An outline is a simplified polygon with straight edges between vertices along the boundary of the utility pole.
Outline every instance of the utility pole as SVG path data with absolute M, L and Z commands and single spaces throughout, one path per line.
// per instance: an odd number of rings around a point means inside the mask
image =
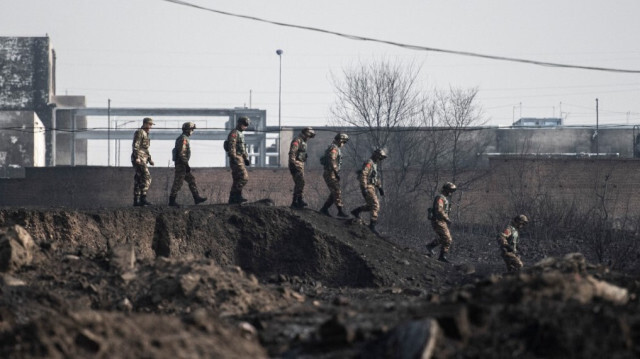
M 111 101 L 112 100 L 108 99 L 108 167 L 112 166 L 111 165 L 110 161 L 111 155 L 110 150 L 111 152 L 110 130 L 111 126 L 110 113 L 110 107 Z
M 599 109 L 598 98 L 596 98 L 596 153 L 598 157 L 599 155 L 599 135 L 598 131 L 599 127 Z

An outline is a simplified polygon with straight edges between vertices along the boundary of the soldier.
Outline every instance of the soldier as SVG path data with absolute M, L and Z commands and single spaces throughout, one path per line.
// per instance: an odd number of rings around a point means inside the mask
M 146 206 L 153 205 L 147 199 L 147 192 L 150 186 L 152 180 L 150 174 L 147 164 L 154 166 L 154 163 L 149 152 L 150 143 L 149 132 L 151 128 L 154 124 L 152 119 L 148 117 L 144 118 L 142 127 L 134 133 L 131 158 L 132 164 L 135 170 L 134 183 L 134 206 Z
M 524 266 L 520 258 L 517 254 L 517 244 L 519 237 L 519 230 L 529 222 L 528 218 L 523 213 L 513 218 L 503 231 L 496 238 L 501 250 L 501 255 L 506 265 L 509 272 L 519 271 Z
M 244 138 L 244 131 L 250 126 L 250 118 L 243 116 L 238 118 L 237 125 L 229 134 L 225 148 L 227 151 L 232 172 L 233 183 L 231 189 L 228 202 L 230 204 L 239 204 L 248 201 L 242 195 L 242 191 L 248 180 L 248 174 L 246 166 L 250 166 L 250 162 Z
M 456 185 L 450 182 L 446 182 L 443 186 L 440 194 L 439 194 L 434 198 L 433 205 L 429 210 L 429 214 L 428 216 L 431 221 L 432 227 L 436 234 L 436 238 L 426 246 L 431 256 L 435 255 L 435 247 L 441 244 L 441 250 L 438 259 L 443 262 L 450 263 L 447 257 L 452 241 L 452 238 L 448 226 L 452 223 L 449 217 L 451 206 L 448 198 L 455 192 L 457 188 Z
M 192 194 L 195 204 L 198 204 L 207 200 L 205 197 L 200 197 L 194 176 L 188 163 L 191 155 L 190 142 L 189 138 L 197 126 L 191 122 L 185 122 L 182 126 L 182 134 L 176 139 L 175 146 L 173 150 L 173 160 L 175 163 L 175 175 L 173 184 L 170 195 L 169 206 L 179 207 L 179 205 L 176 201 L 176 197 L 178 192 L 182 186 L 184 180 L 186 181 Z
M 304 201 L 303 196 L 305 183 L 304 178 L 304 166 L 307 159 L 307 141 L 311 138 L 315 138 L 315 131 L 310 127 L 306 127 L 301 132 L 291 143 L 289 154 L 289 161 L 288 166 L 294 182 L 294 187 L 293 198 L 291 206 L 293 208 L 303 208 L 309 205 Z
M 340 148 L 344 146 L 349 141 L 349 136 L 344 133 L 338 133 L 335 137 L 333 141 L 326 150 L 324 155 L 321 159 L 321 163 L 324 167 L 323 177 L 330 191 L 330 195 L 320 210 L 320 213 L 331 216 L 328 210 L 333 203 L 335 203 L 338 210 L 338 216 L 345 218 L 349 216 L 343 211 L 343 204 L 340 185 L 340 177 L 339 175 L 342 163 L 341 152 Z
M 383 197 L 384 193 L 379 177 L 378 165 L 387 157 L 386 151 L 383 149 L 376 149 L 372 154 L 370 159 L 364 162 L 362 170 L 359 173 L 359 180 L 361 192 L 367 204 L 359 207 L 358 207 L 351 211 L 351 214 L 359 220 L 361 212 L 371 211 L 371 217 L 369 227 L 374 234 L 379 235 L 379 232 L 375 229 L 378 221 L 378 214 L 380 207 L 376 192 L 376 188 Z

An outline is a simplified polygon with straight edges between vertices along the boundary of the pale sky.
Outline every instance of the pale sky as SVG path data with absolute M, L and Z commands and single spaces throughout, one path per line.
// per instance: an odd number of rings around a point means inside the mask
M 90 107 L 106 107 L 109 98 L 113 107 L 146 107 L 227 108 L 246 106 L 267 110 L 268 125 L 278 126 L 278 94 L 279 60 L 276 50 L 282 49 L 282 126 L 327 125 L 334 99 L 331 73 L 339 75 L 344 68 L 381 59 L 421 65 L 421 85 L 425 90 L 436 89 L 479 87 L 478 103 L 483 109 L 489 125 L 509 125 L 520 117 L 563 117 L 568 125 L 595 124 L 595 98 L 599 99 L 599 124 L 640 124 L 640 74 L 620 73 L 557 68 L 406 49 L 389 45 L 347 39 L 333 35 L 268 24 L 196 9 L 159 0 L 0 0 L 0 36 L 49 36 L 57 55 L 57 92 L 61 95 L 85 95 Z M 395 0 L 318 0 L 184 0 L 207 8 L 285 23 L 419 46 L 574 65 L 640 70 L 640 1 L 634 0 L 517 0 Z

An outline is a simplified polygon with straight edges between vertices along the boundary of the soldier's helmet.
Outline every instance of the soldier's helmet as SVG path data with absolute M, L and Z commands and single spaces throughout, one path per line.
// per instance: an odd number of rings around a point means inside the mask
M 185 132 L 196 128 L 196 124 L 192 122 L 184 122 L 182 126 L 182 131 Z
M 387 158 L 387 154 L 384 148 L 379 148 L 373 151 L 372 157 L 382 160 Z
M 246 127 L 250 126 L 250 120 L 249 118 L 245 116 L 241 116 L 240 118 L 239 116 L 237 123 L 239 124 L 237 125 L 248 126 Z
M 314 138 L 315 136 L 315 131 L 310 127 L 305 127 L 301 132 L 303 135 L 309 138 Z
M 154 123 L 152 119 L 148 117 L 145 117 L 143 120 L 143 124 L 149 124 L 154 125 Z
M 517 223 L 524 225 L 529 223 L 529 220 L 527 216 L 523 214 L 521 214 L 513 218 L 513 220 L 516 224 Z
M 349 136 L 345 133 L 337 133 L 334 139 L 337 141 L 345 143 L 349 141 Z
M 457 186 L 451 182 L 447 182 L 443 185 L 442 189 L 452 193 L 456 191 L 457 190 Z

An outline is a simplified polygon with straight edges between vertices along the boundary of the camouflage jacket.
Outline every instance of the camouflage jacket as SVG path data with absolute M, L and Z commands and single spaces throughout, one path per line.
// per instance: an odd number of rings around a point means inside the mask
M 289 164 L 295 164 L 295 162 L 306 162 L 307 158 L 307 145 L 305 141 L 302 136 L 298 136 L 291 142 L 289 154 Z
M 446 196 L 442 194 L 438 194 L 434 199 L 433 206 L 434 220 L 442 220 L 449 221 L 449 215 L 451 207 L 450 202 Z
M 239 130 L 236 128 L 229 133 L 227 141 L 228 141 L 229 151 L 228 150 L 229 157 L 239 159 L 239 157 L 246 159 L 248 155 L 245 142 L 244 136 L 244 132 Z
M 183 134 L 178 137 L 175 142 L 174 153 L 174 161 L 184 163 L 182 164 L 187 164 L 190 159 L 191 154 L 190 145 L 190 141 L 189 136 Z
M 334 142 L 325 150 L 326 163 L 324 167 L 325 171 L 334 172 L 339 175 L 342 163 L 341 150 Z
M 380 187 L 381 186 L 376 162 L 369 158 L 364 164 L 359 176 L 359 180 L 361 189 L 365 189 L 368 185 L 372 185 L 376 187 Z
M 496 239 L 501 248 L 508 246 L 514 249 L 514 253 L 517 253 L 517 245 L 519 237 L 519 233 L 517 229 L 511 224 L 506 226 L 503 232 L 499 233 Z
M 134 134 L 131 159 L 134 163 L 138 158 L 143 165 L 151 161 L 151 156 L 149 152 L 150 142 L 149 134 L 144 129 L 140 128 Z

